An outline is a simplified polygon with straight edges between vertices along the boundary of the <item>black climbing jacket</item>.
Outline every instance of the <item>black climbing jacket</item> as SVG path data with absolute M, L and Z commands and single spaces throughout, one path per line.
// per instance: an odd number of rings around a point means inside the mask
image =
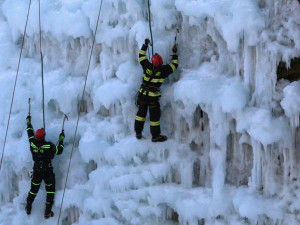
M 159 98 L 161 95 L 160 91 L 160 87 L 168 76 L 175 71 L 178 65 L 178 57 L 175 53 L 172 57 L 171 63 L 167 64 L 169 65 L 164 65 L 158 66 L 157 70 L 154 74 L 153 70 L 153 66 L 148 60 L 146 53 L 148 46 L 144 45 L 143 45 L 139 53 L 139 59 L 141 66 L 142 64 L 143 72 L 143 82 L 139 90 L 139 93 L 145 96 L 151 97 L 154 98 Z
M 32 154 L 32 157 L 35 163 L 37 163 L 50 164 L 52 159 L 54 158 L 54 155 L 58 155 L 62 153 L 64 148 L 63 141 L 59 141 L 58 146 L 55 146 L 53 143 L 45 141 L 39 141 L 35 139 L 33 128 L 31 124 L 29 124 L 31 123 L 27 124 L 27 132 L 29 140 L 30 146 L 30 150 Z

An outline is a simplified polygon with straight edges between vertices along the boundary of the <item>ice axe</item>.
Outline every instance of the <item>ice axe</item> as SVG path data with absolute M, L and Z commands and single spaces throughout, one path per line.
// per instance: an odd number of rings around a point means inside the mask
M 68 117 L 65 113 L 64 116 L 62 126 L 62 133 L 64 133 L 64 127 L 65 119 L 69 120 L 68 119 Z M 59 143 L 59 139 L 57 142 L 57 146 Z
M 179 32 L 179 28 L 176 28 L 176 34 L 174 40 L 174 45 L 177 45 L 177 35 Z
M 179 28 L 177 26 L 176 30 L 176 34 L 174 40 L 174 47 L 175 45 L 177 49 L 177 36 L 179 32 Z
M 177 36 L 179 32 L 179 28 L 176 28 L 176 34 L 174 38 L 174 44 L 172 48 L 172 50 L 175 48 L 177 52 Z M 170 56 L 172 56 L 171 54 Z
M 62 127 L 62 131 L 64 131 L 64 127 L 65 119 L 69 120 L 68 119 L 68 117 L 65 113 L 64 116 Z
M 31 98 L 29 98 L 28 101 L 29 106 L 29 110 L 28 115 L 30 116 L 31 107 L 30 100 L 31 102 Z

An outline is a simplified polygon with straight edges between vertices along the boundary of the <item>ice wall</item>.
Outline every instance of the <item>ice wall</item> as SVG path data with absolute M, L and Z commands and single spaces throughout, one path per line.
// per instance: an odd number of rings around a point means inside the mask
M 280 59 L 289 63 L 290 59 L 300 54 L 300 6 L 297 0 L 211 0 L 169 0 L 151 1 L 151 10 L 154 50 L 163 56 L 164 62 L 168 62 L 178 27 L 179 69 L 167 79 L 162 88 L 161 108 L 162 112 L 161 122 L 162 130 L 170 139 L 164 143 L 151 143 L 148 119 L 143 130 L 147 140 L 135 140 L 133 127 L 136 110 L 134 98 L 140 84 L 142 71 L 137 58 L 139 49 L 149 34 L 147 1 L 129 0 L 103 1 L 98 30 L 85 92 L 83 108 L 80 103 L 100 2 L 95 0 L 83 1 L 54 1 L 46 0 L 41 3 L 42 38 L 44 59 L 46 118 L 47 139 L 55 143 L 60 132 L 63 113 L 68 113 L 69 119 L 65 126 L 66 137 L 65 150 L 62 156 L 56 157 L 54 162 L 57 184 L 57 191 L 54 210 L 57 216 L 45 222 L 42 217 L 45 192 L 41 190 L 34 205 L 33 214 L 29 217 L 25 214 L 22 206 L 30 186 L 30 179 L 27 172 L 32 166 L 25 129 L 25 119 L 28 110 L 27 99 L 31 96 L 33 124 L 35 128 L 42 126 L 42 102 L 39 54 L 38 1 L 32 1 L 27 33 L 3 164 L 1 171 L 0 194 L 0 224 L 56 224 L 68 163 L 71 153 L 78 111 L 81 116 L 62 212 L 61 224 L 103 224 L 107 225 L 174 224 L 191 225 L 206 224 L 299 224 L 299 161 L 299 86 L 299 82 L 276 81 L 276 69 Z M 1 4 L 0 27 L 1 100 L 0 123 L 1 147 L 3 143 L 17 62 L 28 6 L 28 1 L 2 0 Z

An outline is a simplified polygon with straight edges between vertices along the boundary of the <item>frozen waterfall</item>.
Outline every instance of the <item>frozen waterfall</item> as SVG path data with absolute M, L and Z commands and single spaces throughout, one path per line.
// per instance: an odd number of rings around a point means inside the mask
M 33 205 L 32 215 L 26 215 L 23 205 L 30 187 L 29 173 L 33 165 L 27 137 L 25 120 L 28 110 L 28 97 L 32 100 L 31 110 L 33 127 L 37 129 L 42 126 L 42 103 L 41 70 L 39 45 L 38 0 L 32 0 L 27 30 L 0 177 L 0 225 L 13 225 L 56 224 L 62 198 L 73 141 L 78 112 L 80 111 L 79 125 L 62 210 L 61 225 L 277 225 L 300 225 L 300 132 L 299 123 L 300 101 L 300 81 L 277 80 L 276 68 L 281 60 L 289 65 L 292 58 L 300 56 L 300 5 L 298 0 L 151 0 L 151 11 L 154 51 L 159 53 L 166 63 L 171 59 L 170 54 L 177 28 L 180 32 L 177 37 L 179 61 L 178 70 L 167 78 L 162 87 L 161 110 L 161 132 L 170 138 L 165 143 L 152 143 L 148 117 L 144 129 L 145 140 L 136 140 L 134 130 L 134 121 L 137 110 L 135 103 L 135 95 L 142 81 L 142 69 L 138 60 L 138 53 L 145 39 L 150 37 L 148 18 L 148 0 L 103 0 L 102 9 L 84 99 L 84 106 L 79 107 L 100 4 L 100 0 L 41 0 L 42 46 L 44 57 L 45 106 L 46 114 L 47 140 L 56 143 L 59 134 L 64 113 L 68 113 L 69 119 L 65 124 L 65 149 L 63 154 L 54 158 L 53 163 L 56 176 L 56 192 L 53 218 L 44 221 L 43 214 L 46 193 L 43 184 Z M 3 145 L 29 0 L 0 0 L 0 91 L 0 150 Z

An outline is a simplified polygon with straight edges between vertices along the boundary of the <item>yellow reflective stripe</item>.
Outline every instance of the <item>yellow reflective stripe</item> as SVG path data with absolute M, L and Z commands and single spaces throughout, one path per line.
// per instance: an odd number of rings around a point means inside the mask
M 172 60 L 172 63 L 178 64 L 178 60 Z
M 145 56 L 141 57 L 140 56 L 139 60 L 142 61 L 147 59 L 147 57 Z
M 149 92 L 149 96 L 153 97 L 157 97 L 162 95 L 159 93 Z
M 26 129 L 28 130 L 32 130 L 34 129 L 30 127 L 28 128 Z
M 139 54 L 146 55 L 146 51 L 144 50 L 140 50 Z
M 52 186 L 54 184 L 44 184 L 47 186 Z
M 37 195 L 37 193 L 34 193 L 30 191 L 29 193 L 33 195 Z
M 154 74 L 153 73 L 150 69 L 146 69 L 146 73 L 150 75 Z
M 31 142 L 30 144 L 32 146 L 30 147 L 37 148 L 36 145 Z
M 162 95 L 158 92 L 155 93 L 150 91 L 148 92 L 148 96 L 154 97 L 158 97 Z M 142 93 L 142 89 L 141 89 L 138 91 L 144 95 L 147 95 L 147 91 L 146 90 L 143 92 Z
M 40 147 L 46 149 L 50 148 L 50 145 L 43 145 Z
M 168 65 L 170 65 L 171 66 L 173 73 L 176 69 L 175 65 L 172 64 L 172 63 Z
M 150 77 L 148 77 L 144 74 L 143 73 L 143 78 L 145 81 L 149 81 L 150 79 Z
M 36 183 L 32 182 L 32 184 L 37 186 L 41 184 L 42 183 Z
M 48 192 L 48 191 L 45 193 L 50 194 L 55 194 L 55 192 Z
M 163 78 L 159 79 L 153 79 L 152 78 L 151 83 L 163 83 L 165 79 Z
M 59 153 L 58 152 L 58 146 L 56 146 L 56 153 L 55 154 Z M 61 143 L 60 147 L 64 148 L 64 145 L 62 144 Z
M 135 120 L 136 119 L 138 121 L 144 122 L 146 119 L 147 118 L 143 117 L 136 116 Z
M 145 81 L 149 81 L 150 79 L 152 80 L 151 81 L 151 83 L 163 83 L 165 79 L 164 78 L 156 79 L 152 79 L 150 77 L 148 77 L 144 74 L 143 73 L 143 78 Z
M 28 140 L 33 139 L 36 137 L 32 136 L 28 138 L 30 139 Z
M 150 121 L 150 126 L 159 126 L 160 125 L 160 121 L 154 121 L 156 122 Z

